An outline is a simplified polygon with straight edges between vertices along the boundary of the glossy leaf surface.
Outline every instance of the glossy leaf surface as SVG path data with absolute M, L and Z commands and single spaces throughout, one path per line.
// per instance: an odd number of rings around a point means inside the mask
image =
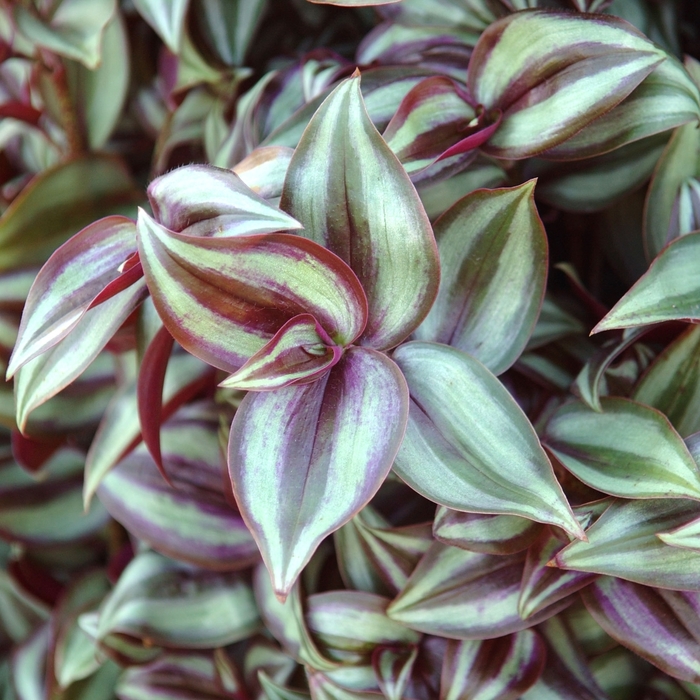
M 700 349 L 700 328 L 692 326 L 662 352 L 645 374 L 637 386 L 632 398 L 662 411 L 682 436 L 687 436 L 700 430 Z
M 229 468 L 235 494 L 244 519 L 255 537 L 279 595 L 285 596 L 322 539 L 347 521 L 370 500 L 388 473 L 404 432 L 408 409 L 407 393 L 404 379 L 396 365 L 382 354 L 368 348 L 351 347 L 330 372 L 311 384 L 292 386 L 275 392 L 246 395 L 234 418 L 229 445 Z
M 320 107 L 308 125 L 290 163 L 280 206 L 304 225 L 303 235 L 327 247 L 348 263 L 357 275 L 367 295 L 370 318 L 359 342 L 379 349 L 391 348 L 413 331 L 427 313 L 435 297 L 439 279 L 439 262 L 432 230 L 419 198 L 405 171 L 376 130 L 365 111 L 358 76 L 341 83 Z
M 234 172 L 207 165 L 189 165 L 178 168 L 163 175 L 151 182 L 148 188 L 149 198 L 156 220 L 168 229 L 194 236 L 219 237 L 261 234 L 302 228 L 299 222 L 270 204 L 248 187 Z
M 448 344 L 470 354 L 482 362 L 495 374 L 500 374 L 513 364 L 523 350 L 534 328 L 543 298 L 547 272 L 547 243 L 545 233 L 534 203 L 534 181 L 513 188 L 494 190 L 479 190 L 461 199 L 434 223 L 441 260 L 441 280 L 437 298 L 430 312 L 416 332 L 416 339 Z
M 443 663 L 440 700 L 460 700 L 465 697 L 475 700 L 516 700 L 535 683 L 544 666 L 546 653 L 544 643 L 534 630 L 525 630 L 499 639 L 483 641 L 450 641 L 447 646 L 447 652 Z
M 440 506 L 437 510 L 433 525 L 433 536 L 443 543 L 471 551 L 502 555 L 513 554 L 527 549 L 537 538 L 542 528 L 540 524 L 519 516 L 505 515 L 492 515 L 460 512 Z
M 525 158 L 558 145 L 619 103 L 637 87 L 664 58 L 664 54 L 628 24 L 612 17 L 589 17 L 535 10 L 512 14 L 491 24 L 481 36 L 471 57 L 468 73 L 468 85 L 477 102 L 489 109 L 503 109 L 503 119 L 496 133 L 484 148 L 490 155 L 506 158 Z
M 537 521 L 554 524 L 581 538 L 582 532 L 554 475 L 550 464 L 530 423 L 502 384 L 480 363 L 461 351 L 440 344 L 415 342 L 401 346 L 393 355 L 407 379 L 411 396 L 409 424 L 394 467 L 397 474 L 413 488 L 430 500 L 453 509 L 470 512 L 517 515 Z
M 700 506 L 694 501 L 679 499 L 654 499 L 635 501 L 616 501 L 608 509 L 587 531 L 588 543 L 571 543 L 554 558 L 556 565 L 564 568 L 610 575 L 646 585 L 682 590 L 700 590 L 700 553 L 669 546 L 658 538 L 657 533 L 665 532 L 696 519 L 700 513 Z
M 564 466 L 583 482 L 600 491 L 625 498 L 700 498 L 700 472 L 682 439 L 663 414 L 647 406 L 623 398 L 603 398 L 601 402 L 603 413 L 595 412 L 580 402 L 572 402 L 560 407 L 547 423 L 543 441 Z
M 224 493 L 225 466 L 221 455 L 217 432 L 218 422 L 214 413 L 205 406 L 193 406 L 182 410 L 163 426 L 161 441 L 165 468 L 175 487 L 165 484 L 145 446 L 140 446 L 106 475 L 97 491 L 98 497 L 113 517 L 124 525 L 132 533 L 160 552 L 181 561 L 216 570 L 235 570 L 244 568 L 258 559 L 257 548 L 239 514 L 226 501 Z
M 203 571 L 169 560 L 154 552 L 147 551 L 138 555 L 123 572 L 118 583 L 101 607 L 97 635 L 100 641 L 109 635 L 120 634 L 147 640 L 154 645 L 182 648 L 211 648 L 244 639 L 257 629 L 259 621 L 250 587 L 236 574 Z
M 700 606 L 697 592 L 670 591 L 658 590 L 619 579 L 606 576 L 601 578 L 583 593 L 583 598 L 589 611 L 598 623 L 615 639 L 672 676 L 695 683 L 700 683 L 700 626 L 696 623 Z
M 8 377 L 12 376 L 17 369 L 37 355 L 47 350 L 67 335 L 75 326 L 87 310 L 91 302 L 104 287 L 119 275 L 119 267 L 136 249 L 136 230 L 133 221 L 124 217 L 112 216 L 100 220 L 88 226 L 60 247 L 49 259 L 37 276 L 28 294 L 18 338 L 8 369 Z
M 538 613 L 526 621 L 518 614 L 518 601 L 524 561 L 523 555 L 495 556 L 471 552 L 437 542 L 431 547 L 415 569 L 405 588 L 389 607 L 388 615 L 415 630 L 452 639 L 492 639 L 530 627 L 558 612 L 569 604 L 568 600 L 561 601 Z
M 254 354 L 291 318 L 301 313 L 312 313 L 333 340 L 342 344 L 349 343 L 359 335 L 365 325 L 366 303 L 362 288 L 352 271 L 338 258 L 312 241 L 288 234 L 274 234 L 251 237 L 197 238 L 168 231 L 142 212 L 139 219 L 139 250 L 148 286 L 159 314 L 168 330 L 185 349 L 206 362 L 227 371 L 235 371 Z
M 219 384 L 223 387 L 253 391 L 268 391 L 294 384 L 312 381 L 327 371 L 339 361 L 342 355 L 342 349 L 332 344 L 331 340 L 310 314 L 302 314 L 289 320 L 268 343 L 236 372 Z
M 600 322 L 592 331 L 597 332 L 618 328 L 632 327 L 673 320 L 690 321 L 700 321 L 700 284 L 696 275 L 698 260 L 700 260 L 700 233 L 693 233 L 676 240 L 666 247 L 656 258 L 649 269 Z

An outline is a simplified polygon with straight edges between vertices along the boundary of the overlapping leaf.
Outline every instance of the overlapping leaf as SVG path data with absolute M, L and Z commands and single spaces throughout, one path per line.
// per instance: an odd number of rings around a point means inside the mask
M 180 50 L 183 36 L 185 17 L 190 0 L 175 0 L 175 2 L 166 2 L 162 0 L 135 0 L 134 5 L 139 12 L 158 34 L 173 53 L 178 54 Z
M 532 426 L 503 385 L 479 362 L 461 351 L 440 344 L 415 342 L 403 345 L 393 355 L 407 379 L 411 395 L 409 423 L 394 469 L 404 481 L 430 500 L 453 509 L 470 512 L 515 515 L 559 526 L 577 537 L 582 537 L 582 530 L 573 515 Z
M 582 481 L 600 491 L 625 498 L 700 498 L 700 471 L 681 438 L 663 414 L 647 406 L 623 398 L 603 398 L 601 402 L 603 413 L 595 412 L 580 402 L 567 403 L 556 411 L 547 424 L 543 442 L 570 472 Z
M 226 502 L 223 484 L 225 466 L 221 456 L 217 432 L 218 422 L 208 407 L 195 405 L 176 414 L 163 428 L 161 435 L 165 468 L 175 487 L 168 486 L 158 472 L 152 459 L 143 446 L 133 452 L 106 475 L 97 491 L 99 499 L 113 516 L 132 533 L 160 552 L 178 560 L 214 570 L 238 570 L 248 566 L 258 558 L 257 548 L 239 514 Z
M 139 251 L 150 293 L 167 329 L 185 349 L 206 362 L 227 371 L 235 371 L 254 354 L 290 319 L 302 313 L 311 313 L 335 342 L 341 344 L 350 343 L 361 333 L 366 321 L 366 303 L 363 291 L 355 275 L 339 258 L 312 241 L 289 234 L 212 238 L 193 237 L 168 231 L 141 211 L 139 218 Z
M 693 233 L 674 241 L 663 250 L 652 263 L 649 269 L 598 324 L 592 331 L 597 332 L 611 329 L 641 326 L 671 320 L 700 321 L 700 282 L 696 274 L 700 253 L 700 233 Z
M 700 590 L 700 553 L 670 546 L 661 541 L 656 534 L 671 530 L 696 519 L 700 513 L 700 507 L 697 502 L 683 499 L 654 499 L 633 501 L 615 501 L 593 526 L 587 530 L 588 542 L 574 542 L 557 554 L 553 562 L 563 568 L 609 575 L 646 585 L 672 589 L 693 591 Z
M 534 204 L 534 181 L 514 188 L 477 191 L 463 198 L 437 220 L 435 229 L 441 260 L 441 280 L 437 298 L 427 317 L 416 332 L 416 339 L 448 344 L 474 356 L 496 374 L 500 374 L 513 364 L 523 350 L 534 327 L 543 298 L 547 271 L 547 243 L 544 229 Z
M 465 697 L 474 700 L 516 700 L 535 683 L 544 666 L 546 653 L 544 643 L 534 630 L 525 630 L 495 640 L 449 642 L 442 670 L 440 697 L 444 700 L 460 700 Z
M 469 552 L 437 542 L 431 547 L 416 568 L 404 589 L 388 608 L 389 616 L 413 629 L 451 639 L 492 639 L 528 628 L 557 613 L 569 604 L 569 600 L 562 600 L 537 613 L 525 622 L 518 613 L 518 601 L 524 562 L 524 555 L 498 556 Z
M 437 251 L 431 228 L 419 198 L 406 173 L 373 125 L 365 109 L 358 76 L 341 83 L 320 107 L 308 125 L 290 163 L 280 206 L 304 225 L 303 235 L 327 247 L 343 259 L 355 271 L 367 295 L 369 310 L 368 323 L 359 342 L 380 349 L 391 348 L 412 332 L 428 312 L 437 291 L 439 272 Z
M 270 204 L 248 187 L 235 172 L 206 165 L 189 165 L 175 169 L 153 180 L 148 187 L 149 198 L 155 218 L 168 229 L 194 236 L 218 237 L 260 234 L 301 228 L 301 224 L 289 215 Z
M 347 521 L 372 498 L 388 473 L 403 436 L 408 412 L 407 390 L 401 372 L 391 360 L 371 349 L 351 347 L 330 372 L 311 384 L 295 385 L 266 394 L 248 394 L 239 407 L 232 426 L 229 447 L 229 468 L 234 490 L 242 514 L 257 542 L 272 577 L 275 592 L 284 598 L 322 539 Z
M 467 550 L 489 554 L 513 554 L 527 549 L 537 538 L 542 528 L 540 524 L 519 516 L 507 515 L 492 515 L 460 512 L 440 506 L 437 510 L 433 525 L 433 535 L 441 542 Z
M 700 602 L 697 592 L 658 590 L 619 579 L 607 576 L 601 578 L 582 594 L 588 609 L 598 623 L 615 639 L 672 676 L 695 683 L 700 683 L 700 627 L 697 623 Z
M 616 18 L 607 16 L 587 17 L 536 10 L 529 12 L 515 13 L 493 23 L 482 34 L 471 57 L 468 73 L 468 85 L 475 99 L 488 109 L 499 108 L 503 110 L 503 119 L 499 128 L 484 148 L 489 154 L 505 158 L 525 158 L 558 145 L 622 101 L 665 59 L 664 54 L 630 25 Z
M 660 354 L 636 387 L 632 399 L 653 406 L 663 412 L 682 436 L 687 436 L 700 430 L 700 328 L 692 326 Z

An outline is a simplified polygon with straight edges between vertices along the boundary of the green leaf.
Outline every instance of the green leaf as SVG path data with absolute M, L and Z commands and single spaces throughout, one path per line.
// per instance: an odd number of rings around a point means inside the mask
M 700 326 L 691 326 L 660 354 L 645 374 L 635 389 L 632 399 L 654 407 L 663 412 L 682 436 L 687 436 L 700 430 Z
M 31 412 L 50 399 L 80 376 L 95 359 L 146 295 L 146 286 L 142 279 L 136 284 L 98 306 L 87 311 L 68 335 L 47 351 L 24 364 L 17 372 L 15 379 L 16 410 L 18 427 L 24 431 L 27 426 Z
M 121 161 L 105 156 L 91 155 L 83 158 L 70 160 L 43 172 L 32 180 L 13 201 L 0 218 L 0 270 L 9 270 L 17 267 L 43 264 L 54 251 L 71 236 L 100 217 L 117 213 L 136 200 L 137 195 L 132 182 Z
M 610 340 L 601 347 L 592 358 L 588 360 L 576 377 L 574 388 L 583 401 L 591 408 L 596 411 L 603 412 L 600 400 L 601 383 L 612 362 L 623 352 L 639 340 L 647 329 L 633 329 L 623 333 L 620 340 Z M 642 403 L 653 405 L 648 401 L 637 399 Z
M 700 232 L 691 234 L 675 240 L 663 250 L 652 263 L 649 269 L 595 327 L 592 333 L 618 328 L 636 327 L 671 320 L 700 321 L 700 279 L 696 273 L 700 262 Z
M 290 163 L 280 206 L 304 225 L 303 235 L 327 247 L 349 264 L 358 276 L 367 296 L 369 307 L 369 319 L 360 342 L 378 349 L 392 348 L 413 331 L 428 312 L 437 292 L 439 277 L 438 255 L 431 227 L 419 198 L 405 171 L 374 127 L 365 109 L 358 76 L 342 82 L 319 108 L 309 123 Z
M 184 26 L 189 0 L 133 0 L 134 5 L 138 11 L 174 54 L 179 54 L 183 38 Z
M 125 23 L 121 13 L 117 11 L 106 26 L 102 40 L 102 55 L 100 63 L 92 71 L 81 64 L 66 61 L 66 77 L 72 101 L 83 125 L 87 136 L 86 141 L 91 150 L 99 150 L 105 145 L 114 130 L 121 115 L 127 95 L 130 75 L 130 56 L 128 38 Z
M 538 10 L 511 14 L 491 24 L 481 36 L 472 54 L 468 71 L 468 85 L 476 101 L 488 109 L 501 108 L 504 117 L 497 132 L 483 148 L 491 155 L 503 158 L 526 158 L 558 145 L 626 98 L 665 58 L 665 54 L 627 23 L 609 16 L 592 17 Z
M 19 30 L 28 39 L 45 48 L 62 56 L 79 61 L 93 71 L 100 63 L 103 49 L 102 39 L 105 28 L 116 12 L 117 0 L 62 0 L 51 10 L 50 19 L 39 17 L 24 5 L 15 5 L 13 16 Z
M 647 194 L 645 206 L 643 234 L 645 246 L 649 259 L 656 257 L 668 243 L 678 236 L 690 232 L 679 228 L 672 220 L 680 191 L 685 182 L 700 175 L 700 132 L 695 124 L 690 123 L 676 130 L 659 160 Z
M 525 555 L 496 556 L 466 551 L 436 542 L 431 547 L 416 568 L 404 589 L 388 608 L 388 616 L 413 629 L 451 639 L 492 639 L 530 627 L 555 614 L 567 606 L 570 600 L 559 601 L 526 621 L 521 618 L 517 609 Z
M 406 378 L 411 396 L 408 428 L 394 467 L 398 475 L 423 496 L 449 508 L 468 512 L 517 515 L 537 521 L 557 525 L 576 537 L 584 536 L 553 473 L 552 468 L 528 419 L 502 384 L 479 362 L 461 351 L 440 344 L 416 342 L 402 345 L 393 355 Z
M 311 384 L 294 385 L 274 392 L 246 395 L 233 420 L 229 445 L 229 471 L 240 510 L 259 547 L 272 578 L 275 592 L 283 599 L 322 539 L 345 523 L 372 498 L 387 475 L 400 444 L 407 418 L 408 402 L 405 382 L 397 366 L 384 355 L 368 348 L 351 347 L 345 351 L 343 358 L 330 372 Z
M 350 690 L 337 685 L 322 673 L 307 668 L 307 677 L 311 692 L 312 700 L 379 700 L 382 696 L 373 692 L 365 692 L 357 690 Z
M 231 171 L 207 165 L 189 165 L 175 169 L 153 180 L 148 187 L 148 194 L 155 219 L 166 228 L 192 236 L 216 237 L 261 234 L 301 228 L 301 224 L 291 217 L 266 201 L 247 186 L 238 175 Z
M 502 555 L 512 554 L 525 550 L 536 540 L 542 529 L 541 525 L 525 518 L 511 515 L 489 515 L 460 512 L 439 506 L 436 513 L 433 528 L 433 534 L 436 539 L 446 544 L 468 550 L 487 554 Z
M 543 641 L 534 630 L 524 630 L 517 633 L 493 640 L 448 642 L 442 668 L 440 697 L 444 700 L 461 700 L 466 697 L 475 700 L 516 700 L 536 682 L 545 664 L 546 650 Z
M 376 648 L 372 657 L 375 675 L 380 688 L 387 700 L 403 700 L 407 691 L 407 687 L 412 679 L 413 668 L 418 655 L 418 647 L 416 646 L 404 649 L 389 646 Z
M 311 313 L 336 344 L 350 344 L 363 330 L 367 316 L 365 296 L 356 276 L 342 260 L 312 241 L 289 234 L 277 234 L 215 238 L 204 238 L 175 233 L 162 227 L 141 210 L 138 221 L 139 251 L 147 283 L 155 305 L 167 329 L 186 350 L 209 364 L 231 372 L 235 371 L 264 346 L 269 339 L 290 319 L 302 313 Z
M 187 565 L 175 562 L 153 552 L 145 551 L 136 556 L 125 569 L 115 587 L 100 608 L 97 638 L 102 640 L 111 635 L 127 635 L 144 640 L 146 644 L 184 649 L 210 648 L 226 645 L 246 638 L 258 629 L 259 620 L 250 586 L 236 574 L 198 570 Z
M 296 691 L 280 686 L 269 678 L 263 671 L 258 671 L 258 679 L 262 688 L 265 693 L 268 700 L 311 700 L 311 696 L 307 693 Z
M 111 282 L 119 276 L 119 268 L 136 250 L 136 230 L 134 222 L 126 217 L 110 216 L 94 222 L 71 238 L 54 252 L 36 277 L 27 296 L 18 338 L 8 368 L 8 379 L 20 367 L 28 361 L 49 349 L 66 336 L 79 322 L 99 293 Z
M 588 542 L 574 542 L 563 549 L 554 559 L 555 565 L 564 568 L 610 575 L 646 585 L 681 590 L 700 590 L 700 553 L 669 546 L 660 540 L 656 533 L 666 532 L 696 519 L 700 513 L 700 506 L 697 502 L 683 499 L 653 499 L 634 501 L 615 501 L 587 532 Z
M 582 593 L 587 609 L 602 628 L 616 640 L 665 672 L 677 678 L 694 683 L 700 683 L 700 627 L 697 623 L 700 601 L 696 592 L 657 590 L 611 577 L 602 577 Z
M 338 661 L 352 662 L 358 664 L 378 646 L 383 645 L 405 646 L 416 644 L 420 641 L 420 635 L 388 617 L 385 612 L 391 600 L 381 596 L 361 591 L 332 591 L 309 596 L 306 601 L 306 617 L 308 628 L 328 657 Z
M 572 160 L 597 156 L 648 136 L 672 129 L 688 122 L 697 121 L 700 116 L 700 93 L 681 63 L 673 55 L 668 55 L 664 61 L 619 105 L 593 122 L 562 144 L 544 153 L 543 157 L 556 160 Z
M 341 574 L 348 588 L 386 595 L 395 595 L 402 589 L 419 560 L 432 542 L 430 523 L 393 527 L 368 505 L 345 525 L 334 533 L 338 563 Z
M 543 442 L 570 472 L 589 486 L 605 493 L 626 498 L 689 498 L 700 499 L 700 471 L 680 436 L 662 413 L 648 406 L 624 398 L 605 398 L 601 400 L 602 413 L 594 411 L 581 402 L 570 402 L 560 407 L 551 417 L 546 427 Z
M 534 328 L 543 298 L 547 273 L 548 256 L 546 235 L 534 204 L 534 180 L 517 187 L 494 190 L 479 190 L 463 198 L 437 220 L 435 230 L 441 261 L 441 280 L 437 298 L 431 310 L 415 334 L 416 339 L 448 344 L 470 354 L 482 362 L 495 374 L 501 374 L 514 363 L 524 348 Z

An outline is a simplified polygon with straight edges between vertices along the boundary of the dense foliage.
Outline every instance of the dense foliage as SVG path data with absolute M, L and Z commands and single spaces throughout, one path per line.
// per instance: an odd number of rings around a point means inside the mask
M 700 153 L 700 20 L 692 0 L 383 0 L 333 0 L 0 0 L 0 364 L 8 380 L 0 386 L 0 692 L 1 700 L 371 700 L 687 700 L 700 697 Z

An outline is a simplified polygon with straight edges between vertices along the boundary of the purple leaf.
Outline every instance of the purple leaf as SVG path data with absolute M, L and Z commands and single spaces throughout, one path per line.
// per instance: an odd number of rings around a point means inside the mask
M 133 220 L 120 216 L 112 216 L 100 220 L 87 227 L 63 244 L 49 259 L 37 276 L 28 295 L 19 332 L 19 336 L 8 369 L 8 378 L 31 359 L 45 352 L 69 334 L 86 312 L 95 298 L 107 284 L 119 277 L 119 268 L 136 250 L 136 230 Z
M 140 254 L 149 289 L 156 307 L 166 327 L 184 349 L 208 363 L 230 372 L 235 371 L 262 347 L 290 319 L 302 313 L 311 313 L 336 344 L 350 344 L 363 330 L 367 316 L 365 296 L 357 277 L 341 259 L 312 241 L 289 234 L 275 234 L 220 238 L 198 238 L 168 231 L 141 211 L 138 224 Z
M 501 700 L 516 700 L 537 681 L 545 664 L 546 648 L 540 636 L 534 630 L 524 630 L 501 638 L 483 641 L 449 641 L 442 671 L 440 700 L 460 700 L 464 698 L 479 700 L 494 698 Z
M 268 391 L 285 387 L 292 384 L 307 383 L 316 379 L 326 372 L 341 359 L 343 350 L 335 344 L 311 314 L 301 314 L 288 321 L 266 345 L 245 363 L 242 368 L 219 384 L 223 387 L 252 391 Z
M 327 247 L 348 263 L 358 276 L 367 295 L 370 318 L 359 342 L 379 349 L 392 348 L 411 333 L 425 316 L 434 300 L 439 279 L 439 262 L 432 230 L 420 200 L 405 171 L 374 127 L 367 114 L 362 97 L 359 75 L 341 83 L 318 109 L 305 131 L 290 164 L 280 206 L 304 224 L 303 235 Z
M 113 468 L 103 479 L 97 490 L 98 497 L 113 517 L 120 522 L 135 536 L 147 543 L 154 549 L 173 558 L 213 570 L 234 570 L 245 568 L 258 559 L 257 547 L 238 512 L 227 503 L 224 491 L 225 468 L 218 439 L 218 418 L 208 405 L 193 404 L 181 410 L 165 424 L 162 431 L 163 461 L 175 489 L 165 484 L 158 474 L 155 463 L 142 445 Z
M 397 366 L 384 355 L 368 348 L 351 347 L 331 371 L 312 384 L 295 385 L 270 393 L 248 394 L 242 402 L 233 421 L 229 444 L 229 468 L 235 495 L 245 521 L 255 537 L 272 578 L 275 592 L 283 599 L 322 539 L 345 523 L 372 498 L 388 473 L 403 436 L 408 412 L 408 396 L 404 379 Z
M 149 199 L 156 220 L 170 230 L 193 236 L 222 237 L 272 233 L 276 231 L 300 229 L 301 224 L 284 212 L 273 206 L 247 186 L 235 172 L 207 165 L 187 165 L 172 171 L 152 181 L 148 188 Z
M 700 626 L 697 621 L 700 611 L 700 596 L 698 592 L 658 590 L 619 579 L 605 576 L 590 586 L 582 594 L 588 610 L 601 627 L 616 640 L 673 677 L 700 684 Z

